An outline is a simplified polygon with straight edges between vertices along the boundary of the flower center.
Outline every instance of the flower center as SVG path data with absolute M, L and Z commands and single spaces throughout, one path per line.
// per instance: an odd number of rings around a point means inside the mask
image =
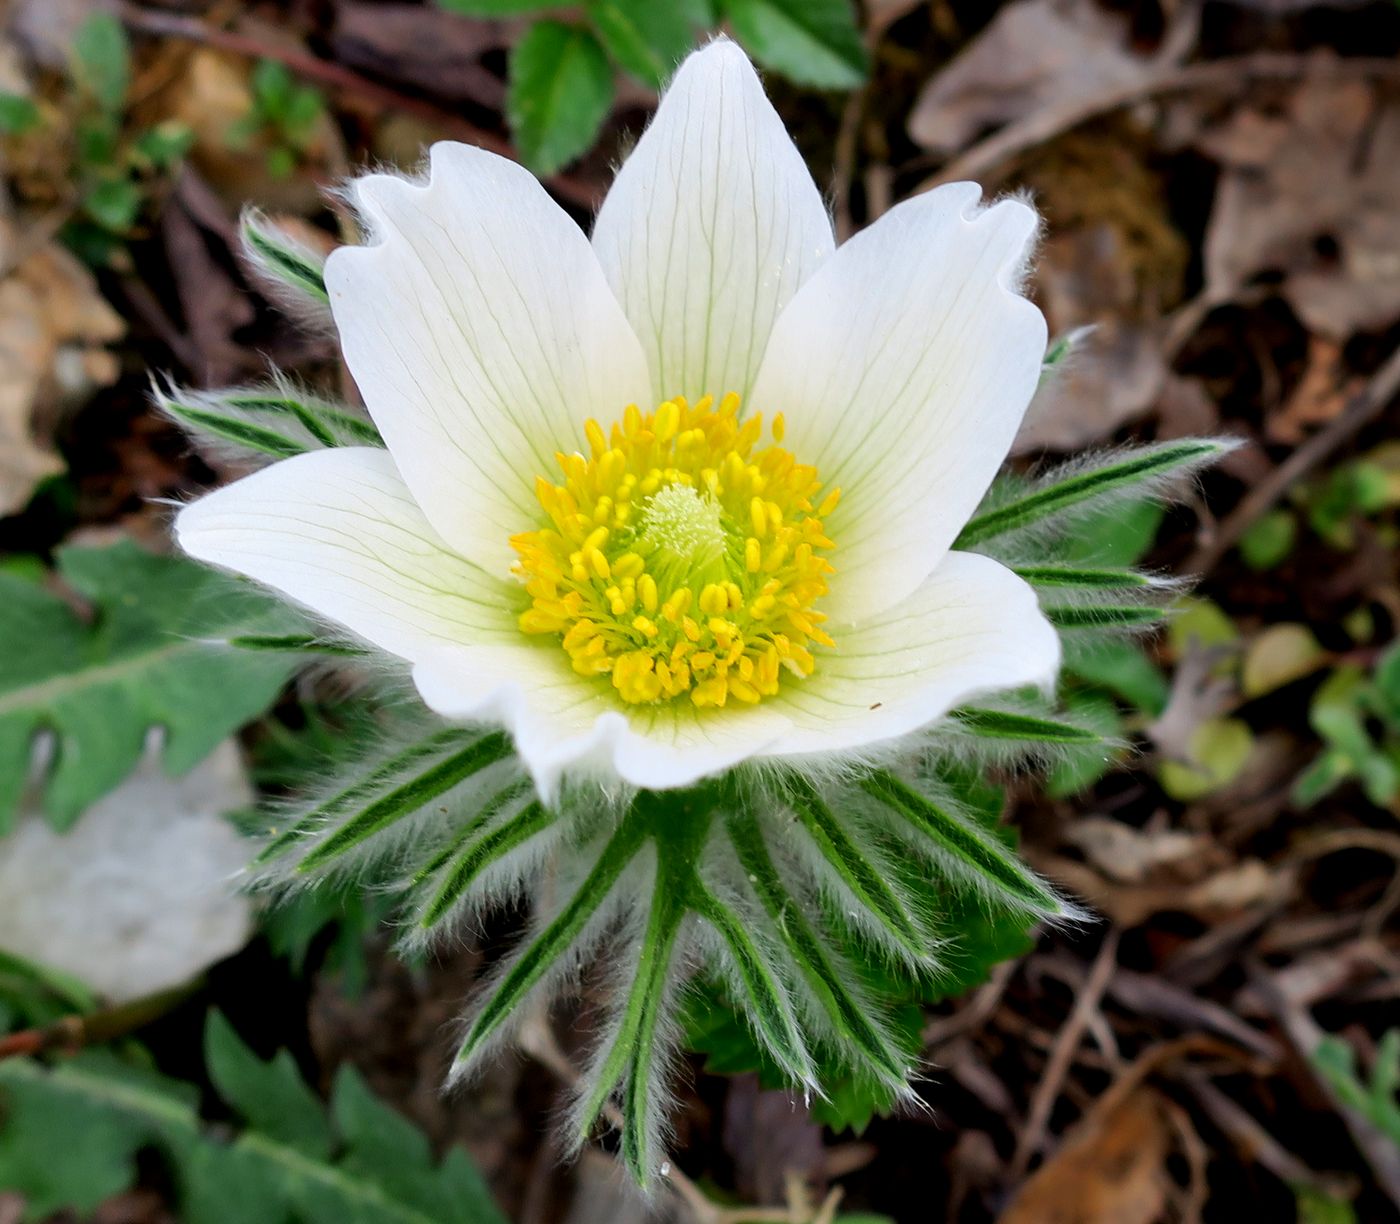
M 799 464 L 782 445 L 783 417 L 773 418 L 770 444 L 764 445 L 761 413 L 739 421 L 740 396 L 730 393 L 717 404 L 708 395 L 692 406 L 678 396 L 645 415 L 633 404 L 607 434 L 594 419 L 585 424 L 591 456 L 556 454 L 563 483 L 537 477 L 535 490 L 548 525 L 511 537 L 519 559 L 513 568 L 533 600 L 518 622 L 524 634 L 558 636 L 576 672 L 586 676 L 608 675 L 621 700 L 631 703 L 661 703 L 685 695 L 698 707 L 724 706 L 731 697 L 749 704 L 776 693 L 783 670 L 804 678 L 815 669 L 811 644 L 835 645 L 820 626 L 827 617 L 814 609 L 834 568 L 824 555 L 835 547 L 820 522 L 838 503 L 839 489 L 814 502 L 821 489 L 815 467 Z

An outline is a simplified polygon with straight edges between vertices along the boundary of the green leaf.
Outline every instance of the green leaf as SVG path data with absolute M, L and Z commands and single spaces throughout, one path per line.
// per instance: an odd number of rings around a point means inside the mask
M 1111 697 L 1097 691 L 1072 688 L 1064 696 L 1066 712 L 1082 725 L 1097 732 L 1096 742 L 1069 748 L 1053 765 L 1046 782 L 1047 793 L 1054 798 L 1068 797 L 1086 789 L 1111 769 L 1122 750 L 1116 751 L 1103 741 L 1120 737 L 1123 729 L 1117 707 Z
M 119 235 L 125 234 L 131 229 L 140 213 L 143 200 L 141 189 L 132 179 L 121 178 L 102 180 L 91 187 L 82 195 L 82 206 L 88 215 L 103 228 Z
M 1254 736 L 1248 725 L 1240 719 L 1216 718 L 1201 723 L 1191 735 L 1188 746 L 1188 759 L 1184 761 L 1163 761 L 1158 768 L 1159 781 L 1168 795 L 1182 801 L 1191 801 L 1223 788 L 1239 776 L 1251 756 L 1254 746 Z
M 869 70 L 868 56 L 858 28 L 855 9 L 850 0 L 725 0 L 724 9 L 738 38 L 758 60 L 798 82 L 823 88 L 850 89 L 862 84 Z
M 161 170 L 170 168 L 186 154 L 194 142 L 194 132 L 185 124 L 173 121 L 167 121 L 145 131 L 136 139 L 134 147 L 137 154 L 154 169 Z
M 342 822 L 298 863 L 297 870 L 302 873 L 316 871 L 378 833 L 419 810 L 468 778 L 510 755 L 513 750 L 510 738 L 503 732 L 493 732 L 468 742 L 453 753 L 400 782 L 389 792 L 377 798 Z
M 292 239 L 255 209 L 246 209 L 240 219 L 240 238 L 247 253 L 262 271 L 321 306 L 328 305 L 328 295 L 324 280 L 324 258 L 302 244 Z
M 204 1050 L 209 1076 L 223 1099 L 243 1116 L 253 1128 L 315 1159 L 326 1160 L 332 1151 L 332 1138 L 321 1104 L 302 1079 L 288 1050 L 279 1051 L 271 1062 L 262 1062 L 242 1043 L 225 1017 L 215 1011 L 209 1016 L 205 1031 Z
M 1155 718 L 1165 709 L 1169 695 L 1169 684 L 1161 671 L 1137 643 L 1114 638 L 1072 639 L 1066 643 L 1066 671 L 1114 694 L 1134 708 Z
M 226 415 L 206 408 L 163 398 L 162 407 L 181 424 L 196 432 L 206 434 L 250 451 L 275 458 L 284 458 L 303 453 L 310 448 L 301 442 L 277 431 L 244 419 Z
M 1013 571 L 1031 584 L 1044 587 L 1097 591 L 1151 588 L 1153 580 L 1137 571 L 1056 564 L 1012 566 Z
M 1288 509 L 1280 508 L 1267 513 L 1250 526 L 1239 541 L 1239 550 L 1247 566 L 1254 571 L 1265 571 L 1274 568 L 1287 558 L 1296 543 L 1298 525 L 1296 516 Z
M 511 54 L 507 109 L 515 139 L 525 162 L 538 174 L 549 175 L 583 154 L 593 143 L 612 106 L 614 87 L 612 70 L 602 46 L 586 29 L 551 21 L 541 21 L 528 31 Z
M 988 738 L 1070 745 L 1102 745 L 1102 738 L 1097 731 L 1054 720 L 995 710 L 966 708 L 956 712 L 957 721 L 977 735 Z
M 138 762 L 148 727 L 162 727 L 164 768 L 176 775 L 195 765 L 219 742 L 268 707 L 296 664 L 289 656 L 243 654 L 227 646 L 227 639 L 241 634 L 285 632 L 303 624 L 295 613 L 250 587 L 182 558 L 151 556 L 128 541 L 104 548 L 66 548 L 59 553 L 58 570 L 70 586 L 93 606 L 92 623 L 75 613 L 65 600 L 12 575 L 0 573 L 0 700 L 0 826 L 6 825 L 17 804 L 34 737 L 44 730 L 55 734 L 57 753 L 44 794 L 44 806 L 56 827 L 66 827 L 90 803 L 121 781 Z
M 1042 609 L 1050 623 L 1062 630 L 1132 629 L 1150 628 L 1163 620 L 1163 609 L 1150 605 L 1105 605 L 1047 606 Z
M 1297 1224 L 1357 1224 L 1357 1217 L 1352 1206 L 1347 1200 L 1335 1197 L 1321 1189 L 1307 1186 L 1293 1186 L 1296 1203 Z
M 987 887 L 1006 902 L 1024 905 L 1040 913 L 1058 913 L 1061 907 L 1054 897 L 1014 854 L 991 838 L 982 835 L 903 781 L 887 771 L 876 770 L 860 783 L 864 790 L 910 822 L 916 830 L 929 839 L 957 870 L 971 880 Z
M 646 84 L 660 86 L 670 77 L 691 46 L 693 38 L 692 25 L 679 5 L 648 0 L 587 0 L 586 11 L 598 36 L 613 59 L 628 72 Z
M 124 106 L 130 80 L 130 48 L 125 32 L 119 20 L 112 13 L 98 12 L 88 17 L 73 35 L 74 77 L 77 85 L 109 113 L 120 113 Z
M 23 135 L 37 127 L 40 121 L 40 113 L 37 106 L 30 98 L 0 90 L 0 134 L 11 136 Z
M 228 1138 L 228 1125 L 206 1126 L 188 1087 L 154 1073 L 129 1067 L 105 1050 L 89 1050 L 49 1070 L 26 1058 L 0 1062 L 0 1184 L 25 1196 L 31 1221 L 68 1207 L 86 1216 L 103 1200 L 132 1186 L 137 1153 L 154 1146 L 167 1162 L 183 1218 L 191 1224 L 263 1224 L 293 1220 L 300 1224 L 507 1224 L 474 1167 L 459 1148 L 435 1166 L 426 1139 L 403 1118 L 374 1099 L 358 1076 L 346 1066 L 338 1074 L 330 1120 L 285 1055 L 266 1065 L 248 1051 L 225 1023 L 212 1017 L 207 1043 L 219 1061 L 212 1078 L 238 1113 L 256 1107 L 247 1129 Z M 294 1109 L 295 1119 L 278 1116 L 279 1105 Z
M 1139 499 L 1089 512 L 1076 518 L 1074 531 L 1057 544 L 1057 549 L 1067 560 L 1103 566 L 1126 567 L 1137 563 L 1152 547 L 1165 514 L 1165 508 L 1154 499 Z
M 1032 490 L 975 516 L 964 528 L 955 547 L 966 548 L 1049 519 L 1079 507 L 1083 507 L 1137 485 L 1150 484 L 1172 474 L 1206 464 L 1226 451 L 1225 445 L 1212 440 L 1192 439 L 1137 449 L 1087 470 L 1078 470 L 1050 484 Z
M 483 1004 L 459 1050 L 455 1060 L 458 1065 L 469 1063 L 481 1047 L 505 1021 L 513 1009 L 572 945 L 593 915 L 604 902 L 623 871 L 636 855 L 643 841 L 643 832 L 636 821 L 625 821 L 609 841 L 587 877 L 557 915 L 517 956 L 493 993 Z

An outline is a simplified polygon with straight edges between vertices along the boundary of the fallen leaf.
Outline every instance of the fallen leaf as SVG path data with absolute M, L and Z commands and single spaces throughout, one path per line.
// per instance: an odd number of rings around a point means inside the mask
M 229 739 L 186 775 L 174 780 L 164 775 L 152 753 L 135 773 L 86 812 L 69 832 L 57 835 L 38 812 L 23 817 L 12 834 L 0 841 L 0 947 L 14 955 L 69 973 L 114 1002 L 130 1000 L 180 985 L 244 945 L 251 931 L 251 902 L 238 891 L 233 877 L 248 864 L 248 844 L 224 818 L 224 813 L 251 804 L 253 796 L 236 742 Z
M 1245 652 L 1241 673 L 1241 690 L 1246 699 L 1261 696 L 1310 674 L 1326 663 L 1328 656 L 1309 627 L 1296 623 L 1278 623 L 1268 627 L 1251 641 Z
M 1210 839 L 1203 835 L 1172 829 L 1144 830 L 1103 817 L 1089 816 L 1073 822 L 1065 833 L 1066 839 L 1080 849 L 1090 863 L 1106 877 L 1120 883 L 1141 882 L 1164 867 L 1200 862 L 1210 849 Z
M 24 508 L 39 481 L 64 469 L 62 460 L 40 439 L 54 428 L 59 411 L 83 403 L 97 387 L 114 383 L 119 372 L 116 359 L 104 346 L 125 334 L 124 322 L 99 293 L 95 280 L 82 264 L 56 243 L 48 242 L 26 256 L 18 249 L 24 240 L 17 226 L 0 216 L 0 267 L 7 266 L 18 253 L 21 262 L 0 284 L 0 518 Z
M 1147 60 L 1129 50 L 1127 22 L 1104 13 L 1092 0 L 1021 0 L 1005 7 L 953 62 L 929 81 L 918 98 L 907 125 L 912 141 L 934 152 L 947 155 L 962 148 L 983 131 L 1039 110 L 1070 104 L 1080 98 L 1141 77 Z
M 1056 1153 L 1025 1184 L 999 1219 L 999 1224 L 1154 1224 L 1164 1217 L 1170 1180 L 1165 1166 L 1172 1147 L 1170 1127 L 1158 1094 L 1141 1086 L 1121 1099 L 1109 1095 L 1079 1123 Z
M 1164 791 L 1173 798 L 1186 802 L 1197 799 L 1226 787 L 1244 771 L 1254 747 L 1254 736 L 1248 724 L 1239 719 L 1217 718 L 1198 723 L 1190 734 L 1184 757 L 1162 760 L 1158 767 L 1158 779 Z
M 1363 380 L 1350 375 L 1341 344 L 1325 336 L 1314 335 L 1309 337 L 1307 360 L 1302 377 L 1281 406 L 1266 417 L 1265 432 L 1270 441 L 1297 446 L 1314 428 L 1339 416 Z
M 1062 234 L 1046 244 L 1036 271 L 1045 309 L 1057 335 L 1088 325 L 1093 328 L 1034 398 L 1012 448 L 1013 455 L 1037 450 L 1074 451 L 1110 438 L 1120 427 L 1144 414 L 1157 399 L 1168 373 L 1155 330 L 1130 318 L 1126 303 L 1133 291 L 1115 227 L 1103 224 Z
M 1207 293 L 1225 301 L 1263 273 L 1282 274 L 1282 293 L 1310 332 L 1342 341 L 1358 331 L 1381 330 L 1400 318 L 1400 211 L 1394 207 L 1400 192 L 1400 104 L 1380 100 L 1371 86 L 1361 81 L 1328 79 L 1321 73 L 1306 79 L 1290 94 L 1281 115 L 1241 109 L 1225 124 L 1206 128 L 1197 145 L 1223 164 L 1204 245 Z

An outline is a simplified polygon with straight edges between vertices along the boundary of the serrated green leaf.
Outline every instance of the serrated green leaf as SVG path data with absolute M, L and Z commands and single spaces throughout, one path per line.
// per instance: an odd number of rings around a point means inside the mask
M 355 1073 L 344 1067 L 337 1079 L 332 1128 L 306 1085 L 297 1090 L 298 1137 L 306 1140 L 309 1108 L 318 1109 L 317 1137 L 330 1135 L 333 1152 L 326 1157 L 302 1143 L 287 1143 L 288 1122 L 276 1119 L 273 1101 L 263 1100 L 253 1125 L 228 1141 L 202 1122 L 190 1087 L 155 1073 L 127 1066 L 105 1050 L 88 1050 L 48 1071 L 27 1058 L 0 1062 L 0 1184 L 27 1197 L 31 1221 L 68 1206 L 87 1213 L 97 1202 L 130 1186 L 135 1179 L 135 1157 L 143 1148 L 156 1147 L 169 1163 L 184 1219 L 191 1224 L 269 1224 L 272 1220 L 311 1224 L 506 1224 L 472 1164 L 458 1148 L 435 1167 L 427 1141 L 401 1117 L 375 1100 Z M 237 1095 L 244 1097 L 296 1073 L 289 1062 L 259 1064 L 228 1030 L 211 1044 L 235 1043 Z M 291 1100 L 290 1079 L 273 1090 L 281 1101 Z
M 667 80 L 690 48 L 693 38 L 692 25 L 679 5 L 672 3 L 658 3 L 654 0 L 586 0 L 586 11 L 598 36 L 608 52 L 621 67 L 644 83 L 658 87 Z
M 56 827 L 67 827 L 85 807 L 123 779 L 138 762 L 148 727 L 159 726 L 164 730 L 163 762 L 169 772 L 178 774 L 193 766 L 223 739 L 266 709 L 295 667 L 295 659 L 282 655 L 249 655 L 228 647 L 227 639 L 244 633 L 284 633 L 303 624 L 297 615 L 256 590 L 180 557 L 156 557 L 127 542 L 104 548 L 68 548 L 59 552 L 60 575 L 95 609 L 92 624 L 82 619 L 63 599 L 12 575 L 0 574 L 0 701 L 0 828 L 7 825 L 18 802 L 33 738 L 43 731 L 56 736 L 57 755 L 44 790 L 43 805 Z
M 530 29 L 515 48 L 510 58 L 507 110 L 514 136 L 524 161 L 538 174 L 549 175 L 583 154 L 591 146 L 611 108 L 614 92 L 613 72 L 602 46 L 587 29 L 552 21 L 541 21 Z
M 332 1151 L 332 1136 L 321 1104 L 302 1079 L 288 1050 L 279 1051 L 270 1063 L 261 1061 L 243 1044 L 226 1018 L 218 1012 L 211 1012 L 205 1028 L 204 1051 L 209 1077 L 225 1102 L 234 1107 L 254 1129 L 313 1158 L 327 1160 Z
M 831 89 L 850 89 L 862 83 L 868 73 L 868 58 L 851 0 L 724 0 L 724 9 L 737 36 L 756 59 L 800 83 Z

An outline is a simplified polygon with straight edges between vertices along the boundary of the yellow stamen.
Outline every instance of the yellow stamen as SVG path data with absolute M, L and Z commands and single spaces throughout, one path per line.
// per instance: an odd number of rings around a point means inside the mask
M 623 702 L 648 704 L 686 697 L 699 708 L 755 703 L 778 692 L 781 675 L 806 677 L 819 665 L 812 647 L 834 648 L 817 604 L 835 567 L 824 555 L 835 547 L 820 521 L 838 505 L 839 490 L 823 491 L 816 472 L 781 446 L 786 426 L 781 413 L 770 421 L 771 444 L 764 445 L 762 415 L 740 416 L 740 398 L 732 393 L 691 403 L 678 396 L 647 413 L 631 404 L 610 428 L 590 419 L 583 427 L 589 453 L 556 454 L 560 482 L 538 477 L 533 488 L 542 511 L 538 528 L 510 538 L 518 559 L 514 568 L 532 602 L 517 620 L 522 633 L 557 636 L 576 674 L 607 677 Z

